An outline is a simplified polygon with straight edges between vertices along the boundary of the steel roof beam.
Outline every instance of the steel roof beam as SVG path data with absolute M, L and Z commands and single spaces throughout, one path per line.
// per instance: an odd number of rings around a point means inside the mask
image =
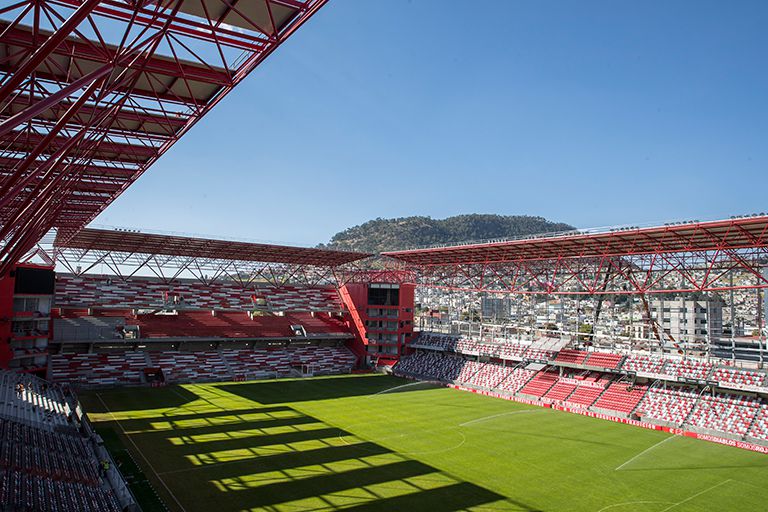
M 14 73 L 0 87 L 0 103 L 6 100 L 17 87 L 22 84 L 39 65 L 75 30 L 80 23 L 86 19 L 89 15 L 99 4 L 101 0 L 85 0 L 75 11 L 62 25 L 59 29 L 52 33 L 45 42 L 34 50 L 34 51 Z M 3 37 L 4 41 L 8 34 L 4 32 Z

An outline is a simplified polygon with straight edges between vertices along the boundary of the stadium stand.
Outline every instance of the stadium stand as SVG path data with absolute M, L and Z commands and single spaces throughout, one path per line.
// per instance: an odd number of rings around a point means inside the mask
M 747 434 L 759 410 L 759 402 L 752 398 L 735 395 L 718 393 L 713 396 L 705 394 L 700 397 L 687 421 L 689 425 L 710 431 L 729 434 L 741 437 Z
M 663 374 L 663 369 L 666 362 L 664 359 L 652 356 L 636 355 L 628 355 L 625 360 L 622 366 L 623 369 L 640 373 L 659 375 Z
M 437 349 L 445 351 L 455 351 L 459 337 L 438 333 L 422 333 L 412 343 L 413 346 L 423 347 Z
M 535 397 L 540 397 L 547 393 L 547 392 L 555 383 L 558 379 L 557 373 L 550 371 L 541 371 L 534 376 L 528 383 L 519 390 L 519 393 Z
M 766 387 L 766 374 L 760 372 L 743 369 L 727 368 L 720 367 L 715 369 L 712 375 L 712 379 L 717 381 L 724 385 L 732 385 L 738 387 L 742 386 L 755 387 Z
M 552 359 L 554 352 L 547 350 L 536 348 L 528 348 L 524 353 L 523 359 L 530 359 L 540 361 L 547 361 Z
M 349 373 L 355 364 L 356 358 L 345 346 L 280 346 L 257 349 L 230 349 L 195 351 L 153 350 L 112 352 L 103 354 L 82 354 L 70 353 L 51 355 L 51 378 L 58 382 L 70 382 L 93 386 L 143 383 L 144 369 L 161 368 L 166 382 L 198 382 L 294 375 L 291 368 L 305 366 L 313 375 L 343 373 Z
M 457 352 L 474 355 L 478 355 L 482 351 L 487 351 L 488 349 L 482 344 L 474 340 L 463 338 L 459 338 L 456 343 L 455 347 L 455 351 Z
M 512 393 L 516 393 L 534 376 L 536 372 L 522 368 L 516 368 L 510 373 L 508 377 L 499 384 L 498 389 L 502 391 L 506 391 Z
M 566 400 L 576 388 L 577 384 L 571 379 L 565 379 L 561 378 L 552 386 L 542 398 L 548 400 L 561 402 Z
M 587 359 L 588 353 L 584 351 L 568 349 L 563 349 L 556 355 L 555 361 L 560 363 L 577 364 L 579 365 L 584 364 L 585 360 Z
M 149 364 L 143 352 L 133 351 L 120 351 L 111 353 L 67 353 L 51 355 L 49 359 L 49 378 L 57 382 L 67 382 L 85 385 L 96 385 L 137 384 L 142 383 L 142 372 Z
M 759 442 L 763 441 L 768 441 L 768 405 L 762 404 L 748 433 L 749 437 Z
M 697 401 L 698 393 L 695 389 L 689 388 L 651 388 L 637 407 L 637 414 L 645 420 L 655 420 L 671 426 L 679 426 L 683 424 L 690 414 Z
M 196 309 L 227 309 L 248 310 L 254 308 L 254 297 L 265 300 L 269 311 L 341 311 L 341 306 L 338 294 L 334 287 L 301 287 L 285 285 L 281 287 L 257 286 L 245 288 L 234 282 L 222 282 L 202 283 L 196 280 L 177 279 L 172 286 L 158 279 L 139 277 L 124 280 L 111 276 L 56 274 L 55 303 L 57 307 L 66 308 L 108 307 L 121 308 L 161 308 L 167 305 L 170 297 L 176 297 L 175 306 Z
M 70 406 L 58 386 L 54 386 L 40 379 L 30 376 L 24 376 L 10 372 L 2 371 L 0 375 L 0 417 L 8 417 L 34 424 L 45 425 L 67 425 L 71 411 Z
M 612 382 L 600 397 L 594 402 L 593 407 L 601 409 L 605 409 L 628 415 L 635 409 L 647 391 L 645 386 L 632 386 L 626 382 Z
M 507 379 L 514 370 L 512 367 L 498 365 L 498 364 L 488 363 L 483 365 L 466 383 L 467 384 L 486 389 L 493 389 L 498 387 L 501 383 Z
M 556 353 L 552 351 L 534 347 L 530 344 L 501 339 L 478 341 L 459 336 L 436 333 L 422 332 L 411 345 L 415 347 L 423 347 L 472 355 L 485 354 L 505 360 L 521 361 L 525 358 L 540 360 L 546 360 Z
M 703 361 L 693 360 L 668 360 L 662 371 L 664 374 L 675 377 L 681 377 L 695 379 L 706 379 L 711 372 L 714 366 L 712 363 Z
M 169 314 L 147 314 L 135 315 L 123 310 L 112 311 L 104 310 L 91 311 L 90 315 L 83 315 L 81 311 L 62 310 L 62 317 L 54 320 L 54 340 L 59 342 L 68 341 L 84 341 L 90 339 L 122 339 L 126 338 L 125 327 L 138 327 L 139 338 L 178 338 L 182 337 L 211 338 L 289 338 L 295 336 L 292 326 L 301 325 L 309 335 L 349 335 L 349 329 L 341 318 L 323 313 L 302 313 L 250 315 L 244 312 L 204 311 L 179 311 Z
M 589 355 L 584 364 L 587 366 L 605 369 L 614 369 L 619 368 L 624 358 L 624 356 L 620 354 L 601 352 L 590 352 Z
M 570 405 L 578 407 L 590 407 L 605 389 L 605 382 L 602 382 L 602 376 L 598 374 L 594 377 L 586 377 L 577 386 L 571 395 L 567 398 L 566 402 Z
M 99 462 L 107 455 L 98 453 L 87 428 L 74 418 L 64 392 L 57 386 L 38 379 L 3 371 L 0 374 L 0 502 L 3 510 L 64 512 L 69 511 L 98 512 L 116 512 L 129 509 L 132 499 L 124 483 L 113 468 L 108 472 L 99 470 Z M 123 507 L 116 497 L 116 492 L 122 496 Z M 118 489 L 114 488 L 115 482 L 119 483 Z
M 467 383 L 486 365 L 484 363 L 480 363 L 476 361 L 466 361 L 461 368 L 459 375 L 454 379 L 458 382 Z
M 429 379 L 439 380 L 449 382 L 454 382 L 460 373 L 465 361 L 461 358 L 445 355 L 439 353 L 423 352 L 417 352 L 411 356 L 402 360 L 396 367 L 399 372 L 416 376 L 425 377 Z
M 172 351 L 154 352 L 146 352 L 150 360 L 150 367 L 162 369 L 165 382 L 200 382 L 224 380 L 232 377 L 228 366 L 224 361 L 221 354 L 217 351 L 184 352 Z
M 524 354 L 527 349 L 525 345 L 509 342 L 511 343 L 502 343 L 498 344 L 498 357 L 509 360 L 519 361 L 523 359 Z

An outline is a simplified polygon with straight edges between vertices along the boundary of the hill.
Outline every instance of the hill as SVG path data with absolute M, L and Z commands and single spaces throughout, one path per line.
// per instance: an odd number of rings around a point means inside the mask
M 371 252 L 379 252 L 442 244 L 453 244 L 462 242 L 514 237 L 576 229 L 567 224 L 553 222 L 541 217 L 531 216 L 508 216 L 485 214 L 469 214 L 450 217 L 445 219 L 434 219 L 430 217 L 417 216 L 389 219 L 378 218 L 340 232 L 334 235 L 328 244 L 320 244 L 323 248 Z

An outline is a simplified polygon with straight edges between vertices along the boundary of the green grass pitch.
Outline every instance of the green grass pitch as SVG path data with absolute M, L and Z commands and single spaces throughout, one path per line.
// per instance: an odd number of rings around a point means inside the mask
M 82 400 L 95 427 L 114 429 L 171 511 L 373 511 L 512 511 L 625 512 L 768 511 L 768 456 L 729 447 L 645 429 L 384 376 L 358 375 L 340 377 L 106 390 L 81 394 Z

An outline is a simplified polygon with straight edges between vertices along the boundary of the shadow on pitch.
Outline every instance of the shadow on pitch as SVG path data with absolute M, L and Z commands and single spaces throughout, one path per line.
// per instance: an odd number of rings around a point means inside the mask
M 80 399 L 87 405 L 86 410 L 93 412 L 107 412 L 97 396 L 98 394 L 108 404 L 110 412 L 115 413 L 129 411 L 140 411 L 164 408 L 181 408 L 201 398 L 199 396 L 181 386 L 169 386 L 161 388 L 155 388 L 152 393 L 141 392 L 136 393 L 134 388 L 126 387 L 122 388 L 102 389 L 95 391 L 84 391 L 79 394 Z
M 366 395 L 373 395 L 377 393 L 412 392 L 435 388 L 428 384 L 411 386 L 412 382 L 401 378 L 370 375 L 360 375 L 351 377 L 340 378 L 296 380 L 286 380 L 251 382 L 244 384 L 225 384 L 216 386 L 222 390 L 252 401 L 265 404 L 285 403 L 324 400 Z
M 120 425 L 135 432 L 129 435 L 188 512 L 214 510 L 221 512 L 275 506 L 281 504 L 297 509 L 350 510 L 360 512 L 403 510 L 428 510 L 432 512 L 449 512 L 504 502 L 505 508 L 533 512 L 533 507 L 443 472 L 436 468 L 398 453 L 291 408 L 269 406 L 232 412 L 222 411 L 196 414 L 184 413 L 179 416 L 159 419 L 163 429 L 157 429 L 158 417 L 120 421 Z

